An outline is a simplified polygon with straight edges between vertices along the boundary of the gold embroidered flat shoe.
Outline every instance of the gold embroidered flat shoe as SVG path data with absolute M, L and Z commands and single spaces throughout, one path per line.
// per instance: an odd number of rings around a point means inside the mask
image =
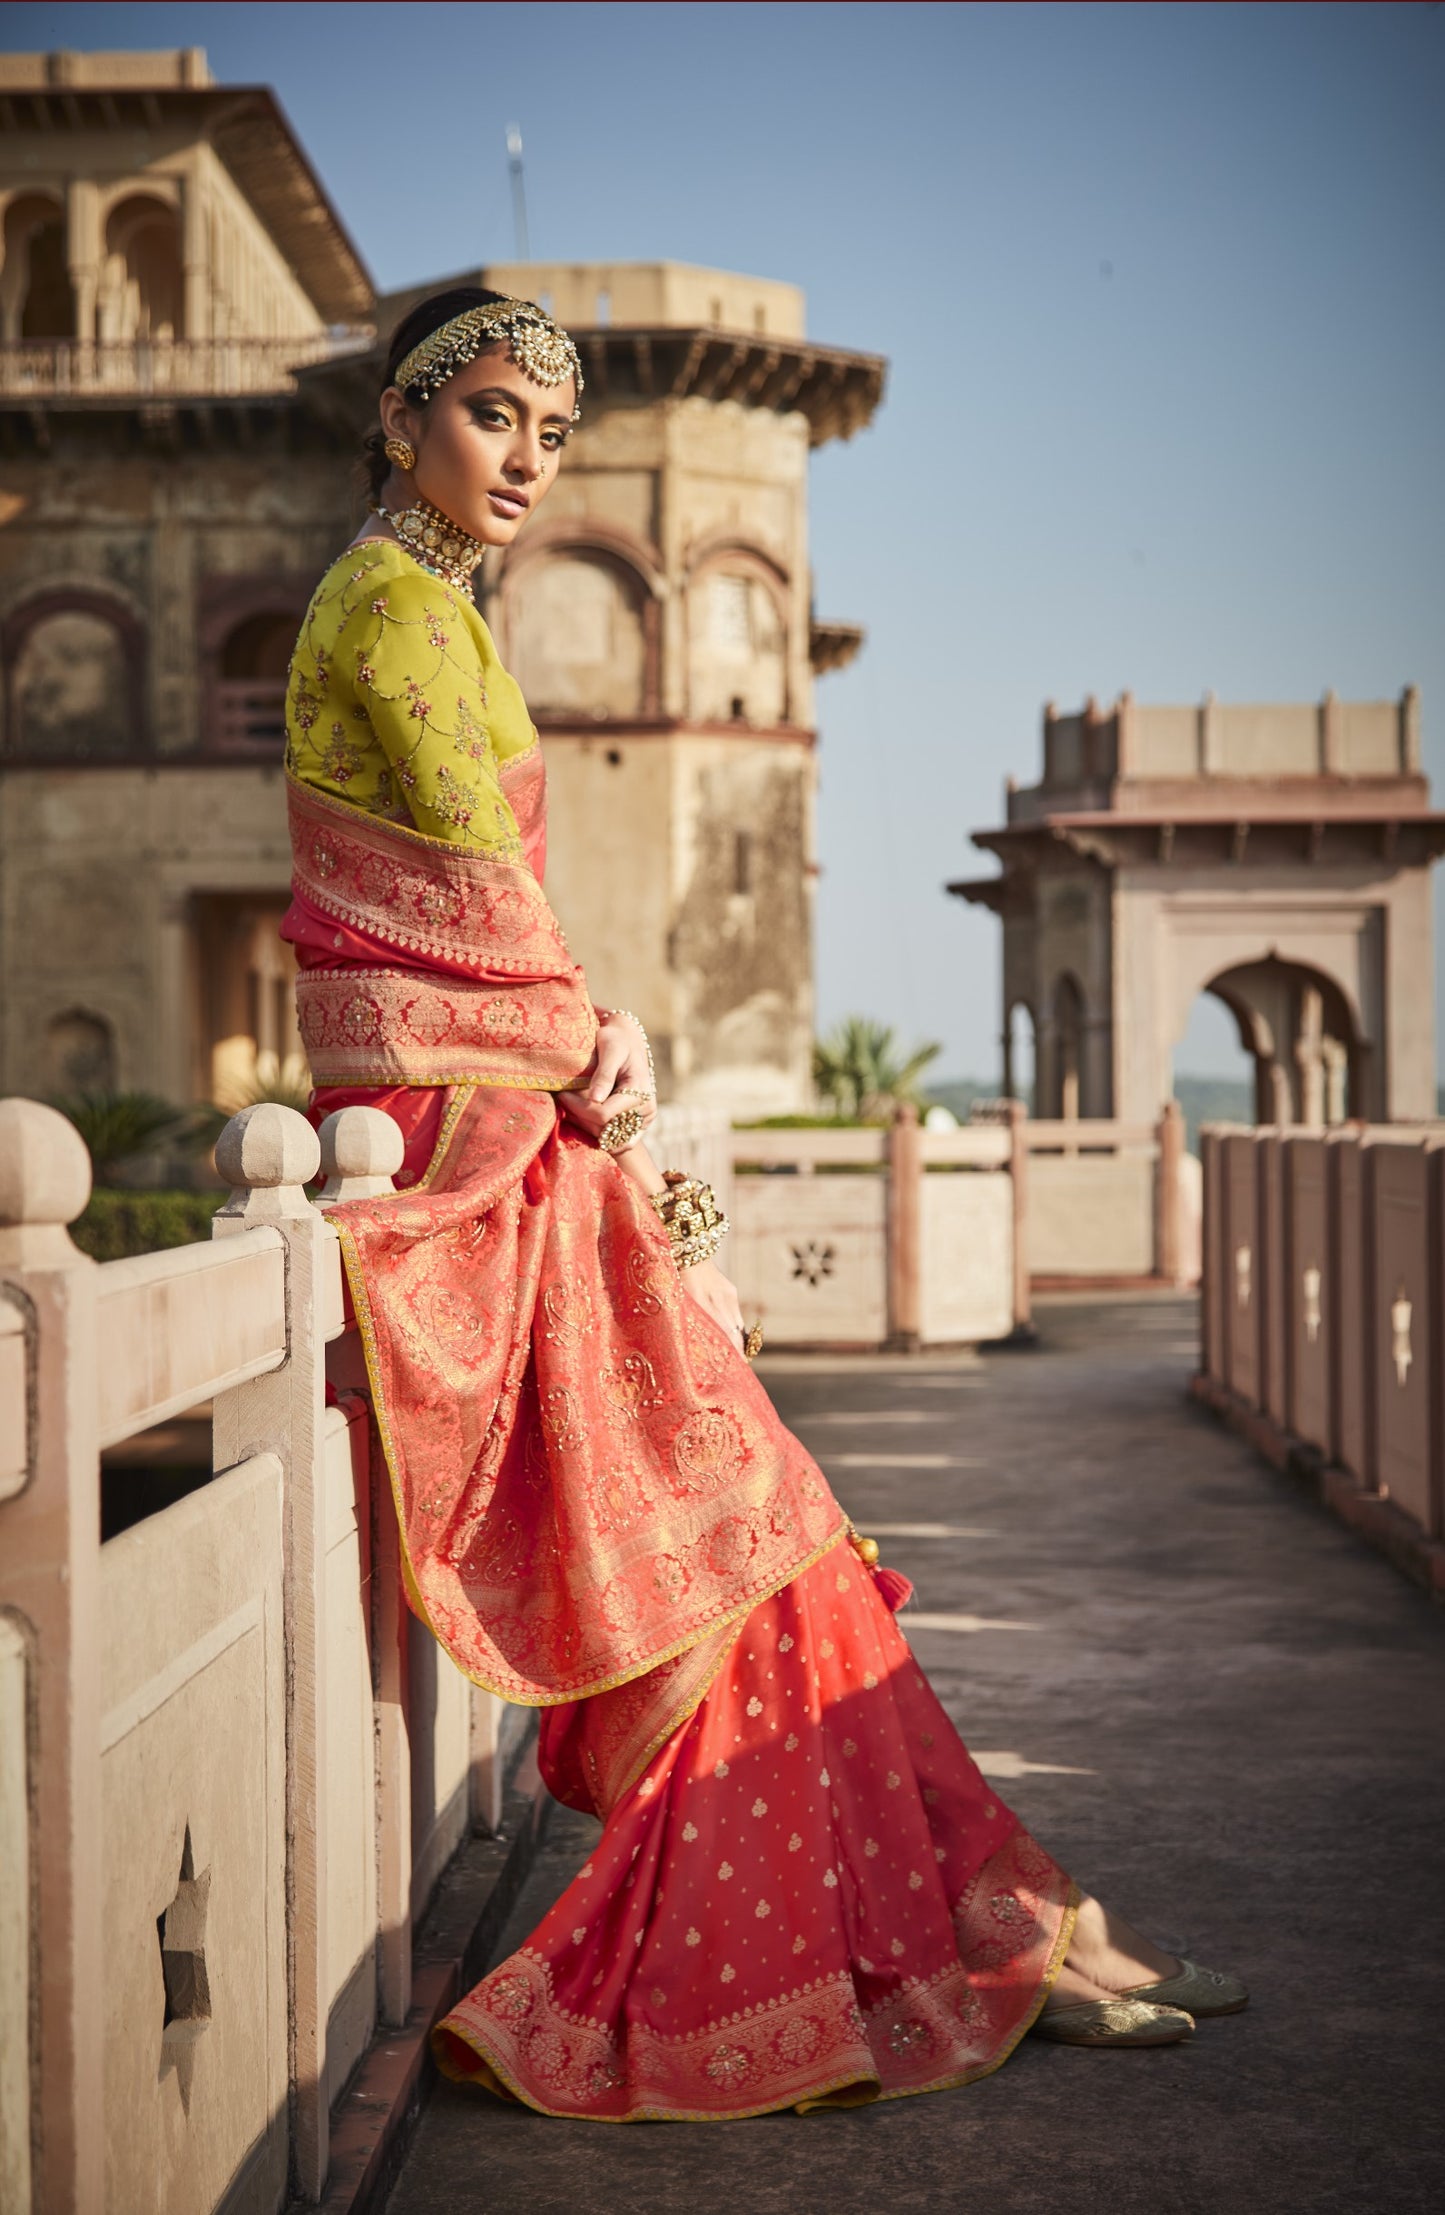
M 1241 2011 L 1248 2003 L 1249 1993 L 1239 1979 L 1227 1973 L 1211 1971 L 1181 1956 L 1179 1969 L 1173 1976 L 1125 1989 L 1123 1997 L 1187 2011 L 1196 2018 L 1226 2015 Z
M 1193 2034 L 1193 2016 L 1176 2006 L 1154 2004 L 1132 1997 L 1045 2009 L 1031 2026 L 1031 2034 L 1051 2041 L 1082 2046 L 1149 2046 L 1180 2042 Z

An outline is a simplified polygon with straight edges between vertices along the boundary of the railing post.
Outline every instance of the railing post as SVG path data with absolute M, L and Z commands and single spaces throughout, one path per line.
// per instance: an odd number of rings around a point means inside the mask
M 404 2024 L 411 2010 L 412 1948 L 411 1889 L 413 1867 L 408 1662 L 410 1619 L 404 1595 L 399 1533 L 387 1479 L 379 1463 L 380 1441 L 373 1421 L 370 1431 L 376 1480 L 372 1487 L 371 1558 L 372 1562 L 371 1627 L 376 1757 L 378 2000 L 382 2022 L 395 2028 Z M 322 1207 L 391 1192 L 404 1156 L 404 1139 L 394 1120 L 379 1110 L 353 1105 L 324 1118 L 318 1133 L 324 1183 L 317 1203 Z M 334 1349 L 330 1369 L 333 1383 L 365 1392 L 368 1381 L 359 1337 L 353 1332 Z M 476 1750 L 471 1800 L 474 1820 L 484 1793 L 475 1782 Z
M 323 1182 L 316 1202 L 323 1209 L 341 1202 L 390 1194 L 395 1190 L 394 1177 L 403 1164 L 405 1149 L 403 1134 L 393 1118 L 378 1110 L 355 1104 L 332 1113 L 323 1120 L 317 1132 Z
M 1199 1131 L 1202 1191 L 1201 1254 L 1201 1278 L 1199 1312 L 1200 1368 L 1202 1375 L 1221 1381 L 1223 1377 L 1222 1316 L 1222 1293 L 1221 1164 L 1219 1139 L 1213 1130 L 1205 1126 Z
M 921 1342 L 921 1215 L 923 1182 L 921 1132 L 917 1106 L 903 1101 L 896 1106 L 889 1134 L 889 1184 L 887 1214 L 887 1244 L 889 1344 L 896 1350 L 916 1352 Z
M 1158 1150 L 1155 1183 L 1154 1260 L 1155 1274 L 1171 1286 L 1178 1286 L 1182 1280 L 1181 1174 L 1185 1135 L 1183 1114 L 1179 1102 L 1172 1097 L 1164 1102 L 1156 1133 Z
M 493 1835 L 500 1829 L 503 1801 L 503 1779 L 499 1743 L 499 1731 L 502 1703 L 495 1695 L 474 1684 L 470 1694 L 470 1815 L 472 1828 Z
M 23 1786 L 15 1819 L 22 1859 L 0 1868 L 0 1884 L 18 1887 L 31 1939 L 0 1950 L 0 2089 L 0 2198 L 51 2215 L 91 2215 L 104 2204 L 103 2013 L 95 1988 L 105 1960 L 102 1906 L 96 1264 L 76 1249 L 66 1227 L 84 1210 L 91 1188 L 90 1160 L 75 1127 L 53 1110 L 29 1099 L 0 1101 L 0 1304 L 19 1328 L 7 1334 L 11 1375 L 20 1370 L 23 1389 L 0 1418 L 14 1451 L 0 1509 L 0 1614 L 6 1630 L 8 1697 L 1 1718 L 0 1771 Z M 5 1924 L 16 1930 L 13 1895 Z
M 341 1327 L 340 1260 L 334 1233 L 304 1193 L 321 1164 L 317 1135 L 301 1115 L 276 1103 L 261 1103 L 231 1118 L 216 1147 L 216 1165 L 233 1192 L 212 1223 L 215 1237 L 267 1222 L 279 1231 L 287 1246 L 287 1360 L 280 1369 L 217 1397 L 213 1433 L 214 1466 L 224 1470 L 266 1449 L 279 1454 L 285 1473 L 286 1790 L 289 2064 L 292 2156 L 296 2189 L 304 2200 L 320 2199 L 329 2158 L 329 2117 L 325 2088 L 325 2054 L 329 1997 L 325 1871 L 322 1865 L 322 1798 L 326 1784 L 326 1652 L 322 1454 L 326 1340 Z
M 1012 1309 L 1014 1334 L 1022 1339 L 1033 1334 L 1027 1220 L 1028 1200 L 1028 1110 L 1022 1101 L 1011 1099 L 1004 1103 L 1010 1143 L 1009 1166 L 1012 1219 Z

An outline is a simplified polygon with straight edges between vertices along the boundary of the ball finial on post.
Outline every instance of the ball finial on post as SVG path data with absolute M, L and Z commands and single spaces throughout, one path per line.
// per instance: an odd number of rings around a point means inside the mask
M 93 1179 L 89 1152 L 77 1129 L 63 1114 L 39 1101 L 27 1098 L 0 1100 L 0 1265 L 23 1269 L 74 1265 L 83 1260 L 66 1227 L 82 1214 L 90 1197 Z
M 315 1131 L 300 1113 L 277 1102 L 259 1102 L 230 1118 L 214 1148 L 217 1170 L 232 1189 L 230 1201 L 218 1212 L 222 1217 L 256 1223 L 298 1217 L 311 1209 L 303 1186 L 315 1179 L 320 1165 L 320 1149 Z
M 322 1208 L 350 1200 L 393 1193 L 395 1173 L 402 1167 L 405 1151 L 404 1135 L 392 1117 L 381 1110 L 353 1104 L 324 1118 L 319 1130 L 321 1165 L 325 1180 L 317 1201 Z

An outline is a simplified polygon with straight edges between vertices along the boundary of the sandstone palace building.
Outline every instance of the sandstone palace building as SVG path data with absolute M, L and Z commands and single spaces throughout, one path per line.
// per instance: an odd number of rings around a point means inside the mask
M 288 949 L 276 937 L 289 877 L 281 762 L 287 660 L 313 581 L 362 519 L 357 443 L 373 416 L 382 335 L 431 282 L 382 299 L 271 92 L 215 85 L 200 53 L 0 56 L 0 1063 L 0 1093 L 143 1087 L 180 1101 L 236 1095 L 296 1050 Z M 811 342 L 795 287 L 706 269 L 660 265 L 497 266 L 445 276 L 540 298 L 576 335 L 587 373 L 585 421 L 548 508 L 483 575 L 481 605 L 542 729 L 552 789 L 550 892 L 599 1000 L 634 1008 L 652 1032 L 664 1096 L 767 1112 L 804 1106 L 810 1084 L 815 674 L 850 658 L 862 632 L 813 618 L 807 552 L 809 449 L 867 424 L 882 395 L 883 361 Z

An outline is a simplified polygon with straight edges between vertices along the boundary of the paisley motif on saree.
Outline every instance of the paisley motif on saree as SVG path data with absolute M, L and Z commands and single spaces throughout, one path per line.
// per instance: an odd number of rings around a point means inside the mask
M 1027 2030 L 1063 1957 L 1074 1908 L 1073 1888 L 978 1775 L 856 1555 L 822 1473 L 779 1422 L 756 1376 L 679 1281 L 661 1224 L 620 1168 L 560 1116 L 552 1098 L 591 1062 L 596 1018 L 540 886 L 546 823 L 541 750 L 523 742 L 467 786 L 477 823 L 458 845 L 390 819 L 419 800 L 410 709 L 362 806 L 289 780 L 296 893 L 282 933 L 297 946 L 302 1027 L 317 1082 L 313 1118 L 355 1101 L 391 1111 L 406 1142 L 397 1193 L 335 1208 L 413 1606 L 464 1672 L 509 1699 L 543 1707 L 538 1761 L 555 1796 L 605 1818 L 598 1850 L 529 1942 L 461 2001 L 435 2035 L 442 2066 L 547 2111 L 620 2121 L 643 2115 L 716 2117 L 922 2091 L 987 2073 Z M 371 607 L 388 642 L 450 650 L 458 606 L 405 613 L 406 577 Z M 422 700 L 432 821 L 463 824 L 445 809 L 448 734 Z M 379 689 L 368 663 L 372 718 L 414 695 L 403 666 Z M 484 633 L 473 688 L 481 714 L 495 654 Z M 346 582 L 373 586 L 374 549 Z
M 688 1725 L 670 1736 L 615 1803 L 590 1858 L 528 1940 L 457 2003 L 433 2036 L 443 2071 L 550 2113 L 600 2120 L 711 2119 L 901 2096 L 969 2082 L 999 2067 L 1035 2019 L 1066 1952 L 1078 1897 L 1067 1875 L 1020 1825 L 973 1763 L 870 1580 L 842 1547 L 755 1609 L 731 1641 L 718 1675 Z M 613 1734 L 608 1712 L 632 1686 L 542 1718 L 541 1770 L 554 1794 L 576 1775 L 578 1750 Z
M 723 1648 L 669 1672 L 663 1668 L 741 1619 L 841 1537 L 844 1518 L 815 1462 L 781 1426 L 754 1372 L 684 1290 L 654 1211 L 614 1161 L 564 1122 L 549 1096 L 475 1088 L 459 1093 L 446 1119 L 446 1147 L 423 1190 L 334 1208 L 400 1525 L 411 1602 L 466 1674 L 512 1701 L 542 1705 L 574 1700 L 657 1671 L 647 1696 L 596 1760 L 593 1798 L 609 1797 L 696 1701 Z
M 588 1066 L 597 1027 L 583 981 L 529 862 L 502 860 L 372 817 L 288 778 L 288 804 L 293 852 L 293 915 L 310 923 L 311 956 L 297 979 L 298 1021 L 314 1080 L 319 1084 L 433 1085 L 469 1082 L 553 1090 L 565 1088 Z M 545 834 L 545 792 L 538 749 L 518 759 L 503 787 L 522 810 L 526 852 L 538 857 Z M 319 966 L 324 920 L 344 956 L 367 948 L 379 964 Z

